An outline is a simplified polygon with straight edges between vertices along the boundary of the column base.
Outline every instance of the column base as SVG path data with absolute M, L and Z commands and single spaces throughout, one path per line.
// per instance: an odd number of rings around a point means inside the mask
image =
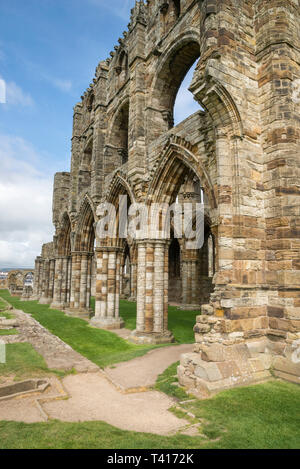
M 30 297 L 30 301 L 38 301 L 42 298 L 41 297 L 37 295 L 33 295 Z
M 181 356 L 180 365 L 177 370 L 178 374 L 179 383 L 186 388 L 192 394 L 200 398 L 205 398 L 217 392 L 235 387 L 253 384 L 265 381 L 271 379 L 272 375 L 270 370 L 271 364 L 270 357 L 262 357 L 263 353 L 251 354 L 246 344 L 240 344 L 240 345 L 228 347 L 220 345 L 214 345 L 207 347 L 204 353 L 195 353 L 185 354 Z
M 200 311 L 201 309 L 201 305 L 199 304 L 182 304 L 177 307 L 177 308 L 181 310 L 192 311 Z
M 128 298 L 127 301 L 132 302 L 136 302 L 137 301 L 136 297 L 131 296 L 131 297 Z
M 39 300 L 39 304 L 51 304 L 52 300 L 53 299 L 47 298 L 40 298 Z
M 169 343 L 173 343 L 175 340 L 173 334 L 169 331 L 168 331 L 161 333 L 151 333 L 139 332 L 135 330 L 131 334 L 128 340 L 136 344 L 148 344 L 152 345 Z
M 66 306 L 65 309 L 65 313 L 70 316 L 90 320 L 91 310 L 85 309 L 79 309 L 71 308 L 68 306 Z
M 111 330 L 124 328 L 125 324 L 123 319 L 121 318 L 102 318 L 96 317 L 94 316 L 90 321 L 91 325 L 100 329 Z
M 50 309 L 54 309 L 63 310 L 65 306 L 63 305 L 65 304 L 52 302 L 51 304 L 50 302 Z

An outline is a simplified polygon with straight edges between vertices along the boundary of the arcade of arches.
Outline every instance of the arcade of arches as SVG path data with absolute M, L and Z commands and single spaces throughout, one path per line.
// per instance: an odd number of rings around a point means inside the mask
M 137 343 L 172 343 L 173 337 L 168 328 L 168 303 L 177 304 L 183 311 L 189 308 L 200 310 L 195 324 L 195 352 L 183 356 L 177 373 L 181 384 L 202 394 L 236 385 L 269 379 L 272 374 L 299 383 L 300 364 L 294 360 L 295 345 L 300 340 L 299 203 L 299 105 L 290 81 L 300 79 L 300 50 L 293 46 L 299 39 L 299 4 L 282 0 L 178 1 L 147 0 L 135 2 L 129 25 L 108 59 L 99 63 L 93 81 L 74 108 L 71 173 L 57 173 L 54 180 L 53 217 L 55 235 L 52 242 L 43 246 L 42 253 L 36 260 L 33 297 L 41 302 L 89 317 L 91 295 L 96 298 L 95 315 L 91 320 L 93 326 L 110 329 L 123 327 L 118 299 L 126 298 L 137 302 L 137 326 L 130 339 Z M 169 240 L 150 236 L 138 240 L 131 238 L 98 239 L 99 203 L 108 202 L 115 206 L 118 220 L 118 199 L 126 194 L 129 203 L 157 204 L 200 203 L 204 213 L 204 241 L 201 249 L 188 249 L 188 239 L 177 237 L 171 220 Z M 199 110 L 174 127 L 174 103 L 182 81 L 196 60 L 197 64 L 189 90 L 199 104 Z M 278 28 L 272 28 L 279 17 Z
M 30 270 L 22 269 L 20 270 L 11 270 L 8 274 L 6 278 L 0 286 L 1 289 L 7 288 L 12 296 L 21 296 L 23 301 L 31 298 L 32 296 L 34 280 L 34 272 Z

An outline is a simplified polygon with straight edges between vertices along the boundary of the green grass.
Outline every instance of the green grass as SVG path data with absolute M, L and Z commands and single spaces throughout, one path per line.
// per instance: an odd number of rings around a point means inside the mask
M 0 422 L 0 448 L 91 448 L 114 449 L 195 449 L 199 448 L 222 449 L 291 449 L 300 447 L 300 390 L 299 386 L 279 381 L 273 381 L 263 384 L 225 391 L 207 400 L 180 403 L 182 408 L 196 416 L 194 421 L 199 422 L 202 436 L 192 437 L 181 435 L 166 437 L 149 434 L 124 431 L 113 427 L 103 422 L 68 423 L 55 421 L 46 423 L 28 424 L 13 422 Z M 112 333 L 92 328 L 83 320 L 66 316 L 60 311 L 50 310 L 48 306 L 40 305 L 35 302 L 22 302 L 5 291 L 4 296 L 16 307 L 30 313 L 46 327 L 71 345 L 74 349 L 101 366 L 134 357 L 144 353 L 151 348 L 129 344 Z M 7 346 L 7 364 L 0 366 L 0 375 L 13 374 L 19 376 L 28 373 L 50 373 L 43 359 L 39 356 L 29 344 L 14 344 Z M 182 401 L 189 397 L 184 390 L 171 384 L 177 382 L 176 373 L 177 364 L 174 364 L 158 377 L 155 388 Z M 170 323 L 179 338 L 178 322 L 185 313 L 174 308 L 170 308 Z M 122 302 L 124 316 L 133 329 L 134 311 L 135 305 L 128 302 Z M 186 327 L 192 319 L 187 315 L 186 320 Z M 180 337 L 187 337 L 185 332 Z
M 147 433 L 138 433 L 121 430 L 102 422 L 69 423 L 54 421 L 46 423 L 28 424 L 13 422 L 0 422 L 0 449 L 38 448 L 77 449 L 83 448 L 116 449 L 246 449 L 298 449 L 300 445 L 300 437 L 299 386 L 278 381 L 262 384 L 223 392 L 208 400 L 198 401 L 183 405 L 186 409 L 195 414 L 197 419 L 202 425 L 201 430 L 202 436 L 192 437 L 177 434 L 171 437 L 164 437 Z M 169 369 L 172 376 L 174 370 Z
M 90 326 L 85 320 L 67 316 L 62 311 L 50 309 L 48 305 L 40 305 L 35 301 L 23 302 L 15 297 L 11 297 L 8 291 L 1 291 L 0 295 L 9 301 L 13 306 L 31 315 L 46 328 L 55 335 L 68 344 L 75 350 L 102 368 L 123 361 L 127 361 L 136 357 L 141 356 L 157 346 L 139 345 L 132 344 L 124 340 L 111 332 L 94 328 Z
M 173 385 L 173 383 L 178 383 L 177 372 L 177 366 L 180 364 L 179 363 L 175 363 L 168 368 L 160 375 L 158 377 L 156 384 L 153 388 L 179 400 L 189 399 L 189 397 L 186 393 L 183 388 Z
M 300 386 L 295 384 L 275 380 L 263 384 L 233 389 L 222 392 L 210 399 L 200 401 L 196 399 L 192 402 L 180 404 L 185 410 L 195 415 L 196 419 L 202 425 L 201 432 L 210 440 L 218 440 L 204 443 L 206 448 L 229 449 L 251 449 L 300 448 Z M 178 381 L 175 376 L 178 363 L 169 367 L 158 379 L 155 388 L 182 401 L 192 398 L 182 389 L 171 384 Z
M 5 376 L 14 375 L 16 381 L 22 379 L 20 378 L 33 377 L 43 375 L 48 375 L 52 373 L 58 374 L 60 376 L 64 376 L 66 373 L 48 369 L 47 365 L 42 356 L 38 354 L 32 346 L 28 343 L 18 343 L 14 344 L 10 344 L 6 345 L 6 364 L 0 364 L 0 376 L 4 377 Z
M 0 421 L 0 449 L 111 449 L 115 450 L 122 449 L 174 449 L 197 448 L 201 443 L 201 438 L 194 438 L 182 435 L 178 435 L 171 437 L 162 437 L 158 435 L 125 431 L 118 429 L 103 422 L 68 423 L 53 421 L 46 423 L 28 424 Z
M 0 317 L 5 317 L 7 319 L 11 319 L 15 317 L 10 313 L 7 310 L 7 303 L 0 298 Z M 0 293 L 4 292 L 4 290 L 0 290 Z
M 0 298 L 0 312 L 8 308 L 7 307 L 7 306 L 5 302 Z
M 7 319 L 13 319 L 14 317 L 14 315 L 6 311 L 1 311 L 0 313 L 0 317 L 3 317 Z
M 18 335 L 18 331 L 15 329 L 10 329 L 6 330 L 4 329 L 0 329 L 0 336 L 1 336 Z
M 196 322 L 196 316 L 200 314 L 199 311 L 183 311 L 173 306 L 169 306 L 169 322 L 168 326 L 170 331 L 172 331 L 176 342 L 182 344 L 194 343 L 194 335 L 193 328 Z M 126 328 L 132 330 L 136 329 L 136 303 L 124 300 L 120 300 L 120 316 L 124 319 Z M 91 297 L 91 307 L 94 311 L 95 307 L 95 299 Z

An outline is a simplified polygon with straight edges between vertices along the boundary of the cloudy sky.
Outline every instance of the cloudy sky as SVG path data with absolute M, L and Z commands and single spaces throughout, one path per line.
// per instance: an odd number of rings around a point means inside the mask
M 42 243 L 51 241 L 53 233 L 51 219 L 52 185 L 54 173 L 60 171 L 69 171 L 73 107 L 93 78 L 97 63 L 107 57 L 129 22 L 130 9 L 135 4 L 133 0 L 0 0 L 0 211 L 0 267 L 32 267 L 36 256 L 40 253 Z M 192 69 L 179 90 L 175 111 L 175 120 L 178 122 L 199 108 L 187 88 L 192 78 Z M 1 103 L 5 85 L 6 93 L 6 103 Z

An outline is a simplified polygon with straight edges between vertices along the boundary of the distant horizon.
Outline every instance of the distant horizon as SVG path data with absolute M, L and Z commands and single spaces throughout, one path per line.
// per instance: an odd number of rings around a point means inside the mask
M 0 272 L 5 272 L 13 270 L 33 270 L 34 272 L 34 268 L 33 266 L 27 267 L 19 267 L 15 266 L 13 267 L 0 267 Z

